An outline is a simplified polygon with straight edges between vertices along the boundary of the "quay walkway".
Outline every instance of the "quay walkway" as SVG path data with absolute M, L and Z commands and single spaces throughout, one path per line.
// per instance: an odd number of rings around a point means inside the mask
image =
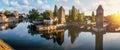
M 0 39 L 0 50 L 13 50 L 10 46 Z

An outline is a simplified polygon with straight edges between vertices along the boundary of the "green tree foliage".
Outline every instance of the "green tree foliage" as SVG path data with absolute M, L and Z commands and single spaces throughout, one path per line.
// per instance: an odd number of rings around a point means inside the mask
M 91 21 L 94 22 L 95 22 L 95 18 L 94 11 L 92 13 Z
M 71 17 L 73 17 L 73 21 L 76 21 L 78 17 L 78 13 L 77 9 L 73 6 L 71 12 Z
M 43 20 L 43 16 L 41 15 L 39 16 L 38 17 L 39 20 Z
M 11 13 L 11 11 L 7 10 L 3 13 L 6 15 L 10 15 Z
M 67 21 L 70 22 L 72 22 L 73 17 L 72 19 L 71 14 L 71 10 L 69 10 L 69 13 Z
M 52 11 L 48 10 L 44 10 L 46 11 L 41 14 L 44 18 L 47 18 L 53 16 L 53 15 Z
M 38 10 L 34 8 L 33 9 L 29 11 L 29 15 L 28 18 L 34 20 L 38 18 L 39 14 Z
M 78 13 L 77 9 L 73 6 L 71 10 L 69 10 L 69 14 L 68 21 L 71 22 L 77 21 L 78 17 Z
M 83 23 L 84 23 L 85 19 L 84 13 L 80 13 L 79 16 L 80 14 L 80 22 Z
M 84 13 L 79 13 L 79 10 L 78 10 L 73 6 L 71 10 L 69 10 L 69 15 L 67 21 L 70 22 L 79 22 L 84 23 L 85 19 Z
M 56 5 L 55 4 L 53 15 L 55 18 L 58 14 L 58 10 Z
M 78 13 L 78 21 L 81 21 L 81 18 L 80 20 L 81 16 L 81 13 Z

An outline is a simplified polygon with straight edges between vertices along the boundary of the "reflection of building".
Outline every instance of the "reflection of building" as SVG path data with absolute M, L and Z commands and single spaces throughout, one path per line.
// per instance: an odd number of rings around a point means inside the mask
M 95 45 L 96 43 L 95 49 L 98 50 L 103 50 L 103 34 L 102 33 L 98 33 L 96 34 Z
M 104 36 L 105 32 L 93 32 L 93 35 L 94 33 L 96 38 L 95 41 L 95 50 L 103 50 L 103 34 Z
M 30 29 L 28 30 L 31 35 L 37 34 L 41 34 L 41 38 L 42 37 L 48 40 L 51 39 L 53 39 L 54 44 L 56 41 L 59 45 L 63 45 L 62 44 L 64 41 L 64 31 L 66 30 L 62 29 L 59 29 L 55 31 L 49 32 L 49 30 L 47 31 L 39 31 L 35 30 L 35 27 L 31 25 L 32 26 L 27 27 Z
M 63 31 L 52 33 L 44 33 L 40 36 L 44 38 L 45 38 L 49 40 L 49 39 L 53 39 L 53 41 L 58 43 L 59 45 L 63 45 L 62 44 L 64 41 L 64 29 Z
M 62 44 L 64 41 L 64 31 L 60 32 L 58 32 L 57 37 L 56 39 L 58 44 L 61 45 L 62 45 Z
M 96 24 L 97 28 L 99 28 L 103 27 L 103 20 L 104 10 L 100 4 L 96 11 Z
M 0 30 L 12 29 L 16 27 L 18 24 L 19 23 L 3 23 L 1 24 L 0 25 Z
M 58 23 L 60 24 L 64 24 L 66 22 L 65 17 L 65 11 L 62 6 L 61 6 L 58 11 Z

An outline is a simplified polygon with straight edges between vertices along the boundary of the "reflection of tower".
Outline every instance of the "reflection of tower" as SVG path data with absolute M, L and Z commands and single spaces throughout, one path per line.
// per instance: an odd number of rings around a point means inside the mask
M 103 34 L 105 34 L 105 32 L 93 32 L 93 35 L 94 33 L 96 38 L 95 41 L 95 50 L 103 50 Z
M 102 33 L 98 33 L 96 34 L 96 38 L 95 45 L 96 43 L 95 49 L 98 50 L 103 50 L 103 34 Z
M 62 44 L 64 41 L 64 31 L 60 31 L 62 32 L 58 32 L 57 37 L 57 42 L 59 45 L 63 45 Z
M 61 30 L 56 30 L 55 32 L 49 33 L 42 33 L 41 37 L 42 37 L 48 40 L 53 39 L 54 44 L 56 42 L 57 42 L 59 46 L 60 45 L 61 46 L 64 41 L 64 31 L 66 30 L 62 29 L 59 29 Z
M 96 24 L 97 28 L 99 28 L 103 27 L 103 20 L 104 10 L 101 5 L 99 5 L 96 11 Z
M 58 11 L 58 23 L 60 24 L 64 24 L 66 22 L 65 17 L 65 11 L 62 6 L 61 6 Z

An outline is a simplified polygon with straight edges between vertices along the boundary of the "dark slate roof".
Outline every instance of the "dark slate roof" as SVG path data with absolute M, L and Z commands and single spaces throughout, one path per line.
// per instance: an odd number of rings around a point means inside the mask
M 61 6 L 58 11 L 63 10 L 65 11 L 63 7 Z
M 102 5 L 99 5 L 97 9 L 97 10 L 102 9 L 103 11 Z

